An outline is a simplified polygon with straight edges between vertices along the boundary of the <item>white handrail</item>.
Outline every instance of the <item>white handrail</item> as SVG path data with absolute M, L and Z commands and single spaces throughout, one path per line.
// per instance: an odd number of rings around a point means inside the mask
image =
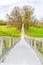
M 43 50 L 43 38 L 35 38 L 29 37 L 25 37 L 26 42 L 27 41 L 36 52 L 42 64 L 43 64 L 43 54 L 40 53 L 40 46 L 42 47 L 42 52 Z M 39 49 L 36 49 L 36 41 L 39 41 L 40 42 L 39 47 Z M 32 39 L 34 42 L 34 47 L 33 44 Z M 30 42 L 31 43 L 29 43 L 29 42 Z M 40 45 L 40 44 L 41 44 L 42 45 Z
M 4 54 L 5 55 L 7 51 L 8 50 L 14 46 L 16 43 L 17 45 L 17 43 L 20 39 L 20 38 L 7 36 L 1 36 L 0 39 L 0 61 Z M 8 44 L 9 42 L 8 47 L 7 49 L 6 45 L 6 39 L 10 39 L 9 40 Z M 5 49 L 5 52 L 1 52 L 4 50 L 2 49 Z M 4 48 L 3 47 L 4 44 Z

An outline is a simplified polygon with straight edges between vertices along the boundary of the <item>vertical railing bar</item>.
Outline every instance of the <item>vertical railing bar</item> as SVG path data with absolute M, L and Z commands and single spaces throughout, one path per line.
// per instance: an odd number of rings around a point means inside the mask
M 1 43 L 0 50 L 0 56 L 2 54 L 2 50 L 3 44 L 3 39 L 0 39 L 1 41 L 0 45 Z

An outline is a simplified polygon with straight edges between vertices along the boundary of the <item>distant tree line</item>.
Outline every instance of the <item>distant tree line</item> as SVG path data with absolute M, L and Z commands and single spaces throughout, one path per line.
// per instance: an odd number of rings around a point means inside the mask
M 0 20 L 0 25 L 7 25 L 7 22 L 3 21 L 5 20 Z
M 39 28 L 43 28 L 43 20 L 41 20 L 33 19 L 35 20 L 30 22 L 30 26 L 38 27 Z

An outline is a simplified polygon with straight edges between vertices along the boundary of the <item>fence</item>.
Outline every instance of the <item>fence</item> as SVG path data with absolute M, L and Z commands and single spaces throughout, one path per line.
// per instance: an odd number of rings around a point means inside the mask
M 1 36 L 0 39 L 0 62 L 4 62 L 3 61 L 5 57 L 8 53 L 15 45 L 16 43 L 17 45 L 17 43 L 20 39 L 21 38 L 13 37 L 5 36 Z
M 43 65 L 43 38 L 37 38 L 25 37 L 25 39 L 28 43 L 35 51 L 41 62 Z

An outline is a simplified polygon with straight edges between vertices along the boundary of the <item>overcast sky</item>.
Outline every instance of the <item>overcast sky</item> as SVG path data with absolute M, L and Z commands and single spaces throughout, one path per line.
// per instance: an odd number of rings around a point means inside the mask
M 37 19 L 39 19 L 43 18 L 43 0 L 0 0 L 0 19 L 4 19 L 5 21 L 6 17 L 6 14 L 11 12 L 11 11 L 14 6 L 18 6 L 22 7 L 24 5 L 31 5 L 34 9 L 35 7 L 35 14 Z

